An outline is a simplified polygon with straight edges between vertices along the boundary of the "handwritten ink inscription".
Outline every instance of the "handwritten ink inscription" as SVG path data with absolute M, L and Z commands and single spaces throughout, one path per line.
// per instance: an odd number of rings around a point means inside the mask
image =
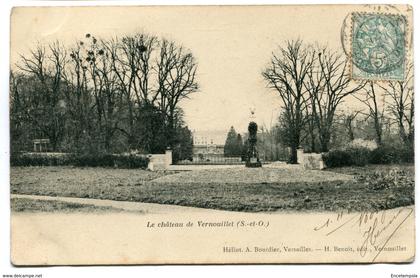
M 375 262 L 379 255 L 385 251 L 405 251 L 407 247 L 398 245 L 396 246 L 388 246 L 390 240 L 394 237 L 404 224 L 414 212 L 414 209 L 405 207 L 395 211 L 363 212 L 356 214 L 351 214 L 340 212 L 332 218 L 328 218 L 318 226 L 314 227 L 313 231 L 324 233 L 326 237 L 339 233 L 343 233 L 356 230 L 360 236 L 360 242 L 357 249 L 361 257 L 366 257 L 368 253 L 372 253 L 372 262 Z

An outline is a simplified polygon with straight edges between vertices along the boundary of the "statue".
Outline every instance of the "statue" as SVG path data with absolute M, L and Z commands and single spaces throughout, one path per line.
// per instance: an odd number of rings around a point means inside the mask
M 252 120 L 249 124 L 248 129 L 249 134 L 248 139 L 248 147 L 246 161 L 246 167 L 262 167 L 262 165 L 259 159 L 258 152 L 256 147 L 257 139 L 257 135 L 258 125 L 253 121 Z

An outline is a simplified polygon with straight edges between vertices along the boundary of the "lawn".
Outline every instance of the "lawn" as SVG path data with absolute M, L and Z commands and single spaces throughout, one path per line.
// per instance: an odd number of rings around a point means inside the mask
M 370 166 L 362 168 L 348 167 L 325 171 L 305 171 L 294 168 L 286 169 L 245 169 L 222 169 L 180 173 L 168 172 L 152 172 L 141 170 L 108 169 L 100 168 L 44 167 L 12 167 L 11 172 L 11 193 L 90 198 L 170 204 L 236 211 L 250 211 L 254 212 L 265 211 L 335 211 L 345 209 L 350 211 L 379 210 L 414 204 L 414 165 L 395 165 L 393 166 Z
M 252 184 L 294 183 L 300 182 L 309 183 L 323 181 L 339 181 L 352 180 L 353 176 L 343 173 L 339 173 L 311 170 L 305 170 L 299 167 L 289 168 L 249 168 L 241 167 L 239 168 L 215 169 L 210 169 L 203 171 L 181 172 L 176 174 L 163 176 L 153 180 L 156 183 L 163 183 L 192 184 L 206 184 L 210 182 L 213 184 L 229 184 L 233 183 Z

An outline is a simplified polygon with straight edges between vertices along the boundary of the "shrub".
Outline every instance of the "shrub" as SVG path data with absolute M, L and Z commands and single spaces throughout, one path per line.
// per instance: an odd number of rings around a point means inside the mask
M 128 168 L 141 168 L 146 169 L 149 161 L 149 159 L 145 156 L 141 155 L 129 154 L 101 154 L 99 155 L 90 155 L 76 156 L 73 164 L 74 166 L 85 167 L 105 167 Z
M 326 166 L 330 168 L 335 167 L 350 166 L 351 164 L 351 157 L 349 153 L 344 150 L 333 150 L 326 153 L 322 155 L 323 159 Z
M 350 148 L 365 148 L 369 150 L 373 150 L 377 148 L 379 148 L 378 147 L 377 143 L 373 140 L 365 140 L 360 138 L 356 138 L 358 139 L 355 139 L 349 143 Z
M 384 145 L 372 151 L 370 159 L 370 163 L 375 164 L 382 164 L 399 163 L 403 162 L 410 163 L 414 162 L 414 153 L 413 149 L 405 146 L 401 147 L 394 146 L 388 145 Z
M 357 148 L 355 147 L 351 147 L 343 150 L 332 150 L 327 153 L 323 154 L 323 160 L 326 166 L 331 168 L 335 167 L 352 166 L 362 166 L 366 165 L 369 161 L 370 153 L 369 149 L 362 147 Z
M 360 166 L 364 166 L 369 163 L 370 156 L 371 152 L 370 150 L 364 147 L 360 147 L 356 148 L 354 147 L 352 147 L 345 150 L 349 153 L 349 154 L 351 158 L 351 165 Z
M 414 178 L 413 174 L 408 171 L 397 168 L 392 168 L 387 171 L 376 171 L 359 175 L 357 178 L 358 182 L 364 184 L 368 186 L 374 190 L 384 190 L 392 188 L 405 188 L 410 187 L 414 188 Z
M 414 163 L 414 149 L 404 146 L 384 145 L 372 150 L 362 147 L 350 147 L 344 150 L 334 150 L 327 153 L 323 155 L 323 160 L 327 167 L 357 166 L 363 166 L 369 163 L 374 164 L 381 164 L 402 163 L 400 162 L 409 163 Z
M 400 160 L 401 162 L 410 163 L 414 163 L 415 154 L 414 153 L 414 148 L 406 147 L 405 147 L 400 150 Z
M 58 166 L 69 165 L 72 163 L 72 159 L 71 155 L 67 154 L 59 153 L 53 154 L 29 153 L 24 154 L 12 154 L 10 160 L 11 166 Z
M 393 147 L 389 146 L 381 146 L 376 149 L 372 151 L 371 157 L 370 159 L 370 163 L 375 164 L 387 164 L 397 162 L 399 161 L 399 156 L 397 149 Z
M 114 155 L 114 166 L 118 167 L 119 168 L 147 168 L 148 162 L 149 162 L 149 158 L 145 156 L 133 155 L 129 154 L 131 155 Z
M 109 154 L 88 154 L 86 155 L 74 155 L 74 160 L 72 164 L 73 165 L 79 167 L 113 167 L 114 165 L 114 160 L 113 155 Z

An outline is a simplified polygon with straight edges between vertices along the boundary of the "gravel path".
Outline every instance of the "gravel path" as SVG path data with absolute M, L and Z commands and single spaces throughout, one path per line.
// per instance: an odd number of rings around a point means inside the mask
M 121 209 L 128 212 L 139 212 L 153 214 L 162 214 L 170 212 L 172 213 L 183 212 L 206 212 L 204 213 L 218 212 L 217 210 L 198 208 L 182 206 L 172 205 L 165 205 L 149 203 L 122 201 L 105 200 L 84 198 L 64 197 L 57 197 L 34 195 L 11 194 L 11 199 L 16 198 L 22 198 L 36 200 L 41 200 L 56 201 L 73 203 L 84 204 L 92 205 L 100 207 L 112 207 L 117 209 Z
M 243 168 L 246 166 L 242 165 L 169 165 L 168 171 L 197 171 L 201 170 L 218 169 L 222 169 L 239 168 Z

